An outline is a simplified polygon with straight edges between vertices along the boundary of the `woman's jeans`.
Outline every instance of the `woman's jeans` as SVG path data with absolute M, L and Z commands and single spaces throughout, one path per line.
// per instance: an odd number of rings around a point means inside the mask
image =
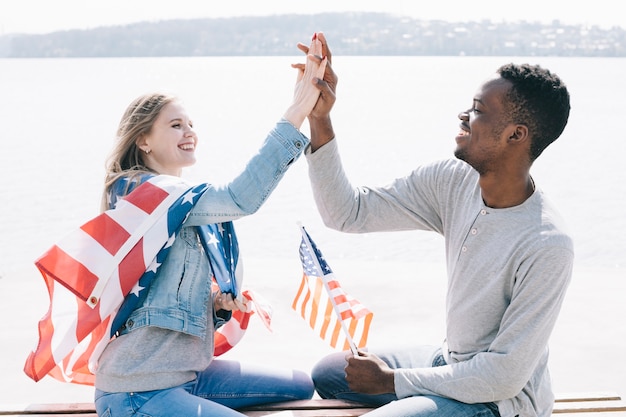
M 367 413 L 363 417 L 466 417 L 500 417 L 496 403 L 472 404 L 467 404 L 449 398 L 427 395 L 420 395 L 399 399 L 393 394 L 372 395 L 355 393 L 351 391 L 345 379 L 346 352 L 341 352 L 328 355 L 315 365 L 312 374 L 316 389 L 321 398 L 341 399 L 354 401 L 373 405 L 379 408 Z M 441 366 L 446 364 L 438 347 L 424 346 L 413 349 L 404 349 L 391 352 L 373 352 L 392 368 L 409 368 Z
M 234 361 L 214 360 L 206 370 L 198 374 L 197 379 L 182 385 L 167 389 L 143 392 L 110 393 L 96 390 L 95 397 L 96 411 L 100 417 L 140 416 L 145 417 L 175 417 L 195 416 L 227 417 L 244 415 L 233 409 L 272 402 L 312 398 L 314 391 L 312 380 L 305 372 L 290 370 L 278 370 L 274 368 L 243 364 Z

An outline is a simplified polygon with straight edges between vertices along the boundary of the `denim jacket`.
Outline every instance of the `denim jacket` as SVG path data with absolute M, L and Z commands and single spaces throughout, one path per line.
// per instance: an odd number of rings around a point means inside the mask
M 213 309 L 210 301 L 211 283 L 211 272 L 208 260 L 198 237 L 195 226 L 234 220 L 257 211 L 277 185 L 289 167 L 309 144 L 309 140 L 287 121 L 281 120 L 269 134 L 260 150 L 248 163 L 244 171 L 229 184 L 219 187 L 210 186 L 193 208 L 174 242 L 166 259 L 160 267 L 142 304 L 133 311 L 120 330 L 120 335 L 144 326 L 155 326 L 204 338 L 207 332 L 208 316 Z M 223 319 L 213 313 L 215 328 L 223 324 Z

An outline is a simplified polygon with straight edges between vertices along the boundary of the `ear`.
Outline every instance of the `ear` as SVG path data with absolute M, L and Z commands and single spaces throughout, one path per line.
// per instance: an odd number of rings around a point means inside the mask
M 527 126 L 522 124 L 517 124 L 519 125 L 515 125 L 513 130 L 510 135 L 508 139 L 509 142 L 515 141 L 517 143 L 521 143 L 529 139 L 529 130 Z
M 141 150 L 144 152 L 148 151 L 149 153 L 149 147 L 147 143 L 146 138 L 144 134 L 141 134 L 137 140 L 135 141 L 135 145 Z

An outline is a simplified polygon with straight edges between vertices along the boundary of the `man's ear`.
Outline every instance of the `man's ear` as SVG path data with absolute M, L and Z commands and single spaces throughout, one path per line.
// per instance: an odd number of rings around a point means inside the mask
M 515 141 L 519 143 L 524 142 L 522 141 L 528 140 L 529 136 L 529 130 L 527 126 L 526 125 L 518 124 L 519 125 L 515 125 L 515 127 L 508 139 L 508 141 Z

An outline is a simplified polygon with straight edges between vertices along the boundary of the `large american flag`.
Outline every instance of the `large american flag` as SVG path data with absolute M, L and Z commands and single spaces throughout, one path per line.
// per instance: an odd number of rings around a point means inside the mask
M 346 293 L 335 278 L 333 273 L 322 254 L 303 227 L 301 227 L 302 239 L 299 250 L 303 271 L 302 281 L 293 302 L 292 307 L 310 326 L 319 336 L 333 347 L 345 350 L 350 349 L 356 355 L 356 347 L 361 348 L 366 345 L 373 313 L 358 301 Z
M 145 291 L 167 254 L 177 233 L 194 205 L 207 188 L 206 184 L 191 186 L 177 177 L 155 176 L 146 181 L 117 203 L 114 209 L 104 212 L 58 242 L 35 262 L 48 288 L 50 303 L 49 310 L 39 323 L 39 343 L 28 357 L 23 371 L 36 382 L 47 374 L 61 381 L 92 385 L 95 381 L 94 371 L 99 356 Z M 265 323 L 269 325 L 269 315 L 262 305 L 255 303 L 251 293 L 244 291 L 242 295 L 248 300 L 248 312 L 234 312 L 232 319 L 219 330 L 221 334 L 216 336 L 215 352 L 224 353 L 241 339 L 247 327 L 250 315 L 257 311 Z

